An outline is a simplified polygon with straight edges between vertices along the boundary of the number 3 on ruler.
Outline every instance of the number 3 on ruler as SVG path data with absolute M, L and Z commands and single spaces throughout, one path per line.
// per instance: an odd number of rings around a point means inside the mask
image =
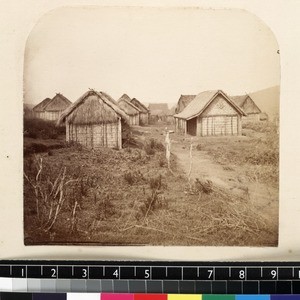
M 85 269 L 82 269 L 82 278 L 86 278 L 87 276 L 87 269 L 83 268 Z

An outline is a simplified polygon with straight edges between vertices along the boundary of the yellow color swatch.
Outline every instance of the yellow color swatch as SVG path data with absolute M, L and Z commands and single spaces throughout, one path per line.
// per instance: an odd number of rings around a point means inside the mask
M 168 300 L 202 300 L 202 295 L 197 294 L 199 295 L 182 294 L 168 294 Z

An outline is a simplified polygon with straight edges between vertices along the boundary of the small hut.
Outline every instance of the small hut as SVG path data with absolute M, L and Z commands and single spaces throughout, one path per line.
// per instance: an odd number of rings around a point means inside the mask
M 181 95 L 176 106 L 175 111 L 176 114 L 180 113 L 196 96 L 197 95 Z
M 129 119 L 129 124 L 132 125 L 139 125 L 140 116 L 141 110 L 136 106 L 132 103 L 130 98 L 127 94 L 123 94 L 118 101 L 118 106 L 128 115 Z
M 104 147 L 122 149 L 122 125 L 126 125 L 129 121 L 127 116 L 114 102 L 110 96 L 105 93 L 92 90 L 90 90 L 83 95 L 74 103 L 62 113 L 58 121 L 58 125 L 65 123 L 66 125 L 66 142 L 76 142 L 93 149 Z
M 150 115 L 150 119 L 152 123 L 161 122 L 166 122 L 169 114 L 169 110 L 168 105 L 167 103 L 150 103 L 148 109 L 149 107 Z
M 241 135 L 241 120 L 242 116 L 246 116 L 245 112 L 237 105 L 221 90 L 214 90 L 212 91 L 206 91 L 199 94 L 185 108 L 181 113 L 174 115 L 175 119 L 175 131 L 197 136 Z
M 140 112 L 139 117 L 140 117 L 139 121 L 140 125 L 148 125 L 149 123 L 149 115 L 150 113 L 146 106 L 141 103 L 140 101 L 135 98 L 134 97 L 131 101 L 131 103 L 135 105 L 136 107 L 140 109 Z
M 34 115 L 36 118 L 40 118 L 45 120 L 56 121 L 58 120 L 62 112 L 73 103 L 61 94 L 57 93 L 52 99 L 48 98 L 45 99 L 33 108 Z
M 262 113 L 260 109 L 256 104 L 252 98 L 249 95 L 245 94 L 247 95 L 233 96 L 231 98 L 247 115 L 248 116 L 243 116 L 243 122 L 259 122 L 260 120 L 260 114 Z

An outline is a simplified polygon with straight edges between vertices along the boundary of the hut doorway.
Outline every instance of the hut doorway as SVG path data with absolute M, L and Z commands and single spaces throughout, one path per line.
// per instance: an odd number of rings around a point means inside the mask
M 187 133 L 190 135 L 196 136 L 197 130 L 197 117 L 196 117 L 194 118 L 193 118 L 189 120 L 187 120 Z

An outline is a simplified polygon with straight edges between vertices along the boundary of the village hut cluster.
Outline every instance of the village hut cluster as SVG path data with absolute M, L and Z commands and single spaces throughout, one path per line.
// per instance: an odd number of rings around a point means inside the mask
M 121 149 L 125 131 L 131 126 L 140 126 L 159 123 L 174 124 L 176 132 L 197 136 L 224 136 L 241 135 L 242 131 L 242 122 L 258 122 L 267 118 L 249 95 L 235 96 L 229 96 L 221 90 L 204 91 L 196 95 L 181 95 L 176 105 L 169 110 L 168 103 L 151 103 L 148 107 L 137 99 L 124 94 L 116 101 L 107 93 L 90 90 L 73 103 L 60 93 L 56 94 L 52 99 L 46 98 L 32 109 L 33 117 L 56 122 L 57 125 L 66 127 L 66 141 L 79 143 L 89 148 L 95 149 L 105 147 Z
M 34 107 L 31 114 L 24 110 L 27 116 L 43 119 L 47 121 L 54 121 L 57 125 L 66 127 L 66 141 L 82 144 L 88 148 L 96 149 L 102 147 L 122 149 L 122 140 L 128 131 L 129 126 L 135 126 L 148 125 L 150 112 L 146 106 L 136 98 L 131 99 L 127 94 L 122 95 L 117 102 L 111 96 L 106 93 L 93 90 L 89 90 L 73 103 L 61 94 L 57 94 L 53 99 L 47 98 Z

